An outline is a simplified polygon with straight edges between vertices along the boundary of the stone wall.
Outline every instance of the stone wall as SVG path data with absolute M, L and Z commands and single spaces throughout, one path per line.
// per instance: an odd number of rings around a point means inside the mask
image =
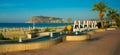
M 49 35 L 50 32 L 42 32 L 37 34 L 39 36 L 45 36 Z
M 48 48 L 48 47 L 59 43 L 62 42 L 62 38 L 60 37 L 58 38 L 46 41 L 36 42 L 29 43 L 25 43 L 11 44 L 6 44 L 0 45 L 0 53 L 12 52 L 17 51 L 21 51 L 30 50 L 39 49 L 43 49 Z
M 30 39 L 36 36 L 39 37 L 41 37 L 48 36 L 50 32 L 42 32 L 38 33 L 28 33 L 27 35 L 27 39 Z

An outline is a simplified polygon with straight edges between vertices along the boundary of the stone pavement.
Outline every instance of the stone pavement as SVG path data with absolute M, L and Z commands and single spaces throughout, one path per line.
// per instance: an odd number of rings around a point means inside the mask
M 63 42 L 59 44 L 49 47 L 51 48 L 46 49 L 42 49 L 27 51 L 14 52 L 10 53 L 3 53 L 0 55 L 120 55 L 120 38 L 119 33 L 120 35 L 120 29 L 118 29 L 114 31 L 108 31 L 101 33 L 95 33 L 91 38 L 91 40 L 87 41 L 82 41 L 68 42 Z

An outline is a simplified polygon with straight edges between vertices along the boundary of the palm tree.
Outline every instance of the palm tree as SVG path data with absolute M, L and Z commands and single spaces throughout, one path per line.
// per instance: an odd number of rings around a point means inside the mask
M 114 25 L 118 22 L 120 21 L 119 17 L 119 13 L 118 15 L 117 10 L 113 9 L 110 9 L 108 12 L 107 16 L 111 18 L 112 18 L 112 25 Z M 114 22 L 116 23 L 113 23 Z
M 101 28 L 104 28 L 104 20 L 103 22 L 104 18 L 103 20 L 104 15 L 104 11 L 105 13 L 109 8 L 110 7 L 106 6 L 107 5 L 101 2 L 99 2 L 93 5 L 93 9 L 91 10 L 96 11 L 100 12 L 99 13 L 98 16 L 99 14 L 101 24 Z

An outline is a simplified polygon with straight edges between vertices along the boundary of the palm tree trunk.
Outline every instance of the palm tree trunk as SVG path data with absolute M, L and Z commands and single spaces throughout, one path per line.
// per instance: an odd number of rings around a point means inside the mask
M 103 18 L 104 14 L 105 13 L 101 12 L 99 14 L 101 24 L 101 28 L 104 28 L 104 23 Z
M 104 28 L 104 24 L 103 17 L 100 17 L 101 27 L 102 28 Z
M 112 26 L 114 26 L 114 18 L 112 18 Z

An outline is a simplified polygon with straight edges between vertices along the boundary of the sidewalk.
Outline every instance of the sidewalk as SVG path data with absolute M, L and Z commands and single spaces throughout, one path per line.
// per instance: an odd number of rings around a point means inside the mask
M 0 55 L 120 55 L 120 38 L 119 33 L 120 35 L 120 29 L 113 31 L 107 31 L 102 33 L 98 33 L 94 34 L 91 38 L 93 38 L 89 41 L 83 41 L 69 42 L 63 42 L 59 44 L 49 47 L 51 48 L 45 49 L 41 49 L 29 51 L 22 51 L 20 52 L 6 53 Z

